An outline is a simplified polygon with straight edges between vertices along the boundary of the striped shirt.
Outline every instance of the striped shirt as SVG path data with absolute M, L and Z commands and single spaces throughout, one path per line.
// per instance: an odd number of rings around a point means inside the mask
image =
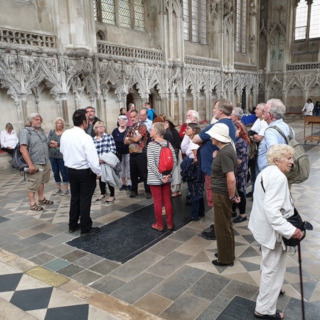
M 163 147 L 167 145 L 167 141 L 166 140 L 162 141 L 157 141 L 158 143 L 156 143 L 150 142 L 147 147 L 147 158 L 148 162 L 147 165 L 148 169 L 148 173 L 147 184 L 150 185 L 162 185 L 163 183 L 161 180 L 163 176 L 163 175 L 158 171 L 161 148 L 161 146 L 157 144 L 160 143 Z M 173 156 L 174 162 L 174 164 L 172 172 L 173 172 L 176 166 L 177 162 L 174 150 L 171 144 L 169 142 L 169 146 L 171 150 Z
M 114 139 L 111 135 L 104 133 L 101 139 L 99 140 L 96 138 L 99 136 L 95 136 L 93 139 L 94 144 L 97 150 L 97 151 L 99 158 L 102 154 L 106 153 L 111 152 L 115 154 L 116 152 L 116 148 Z

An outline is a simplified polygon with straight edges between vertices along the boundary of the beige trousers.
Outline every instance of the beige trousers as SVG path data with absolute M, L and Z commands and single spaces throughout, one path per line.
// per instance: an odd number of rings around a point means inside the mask
M 276 313 L 276 308 L 277 302 L 281 288 L 283 284 L 286 268 L 286 251 L 282 247 L 281 243 L 277 242 L 274 250 L 271 250 L 263 246 L 261 246 L 262 257 L 260 271 L 260 279 L 259 294 L 257 298 L 256 305 L 256 312 L 261 314 L 265 314 L 272 315 Z

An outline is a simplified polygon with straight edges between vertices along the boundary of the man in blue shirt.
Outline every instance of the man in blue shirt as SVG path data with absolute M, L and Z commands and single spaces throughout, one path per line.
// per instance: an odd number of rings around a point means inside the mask
M 285 140 L 277 130 L 272 127 L 277 126 L 284 134 L 287 138 L 290 134 L 290 127 L 283 121 L 283 117 L 286 111 L 286 107 L 280 99 L 271 99 L 267 101 L 263 111 L 263 119 L 269 124 L 264 134 L 264 139 L 260 143 L 258 150 L 258 157 L 257 162 L 258 166 L 258 170 L 257 174 L 264 169 L 267 165 L 267 157 L 266 157 L 268 149 L 273 145 L 280 144 L 287 144 Z
M 199 150 L 200 156 L 201 169 L 205 174 L 205 181 L 207 202 L 208 206 L 213 207 L 212 198 L 212 193 L 210 181 L 211 175 L 211 168 L 213 160 L 213 152 L 219 150 L 216 146 L 212 144 L 210 136 L 206 132 L 213 126 L 217 123 L 222 123 L 226 124 L 229 128 L 229 135 L 234 142 L 236 138 L 236 130 L 235 126 L 230 118 L 233 110 L 232 104 L 229 100 L 225 99 L 221 99 L 214 104 L 213 110 L 213 114 L 214 118 L 218 120 L 217 122 L 208 126 L 192 139 L 193 143 L 202 144 Z M 211 226 L 211 230 L 208 232 L 204 231 L 202 234 L 202 237 L 209 240 L 215 239 L 215 235 L 213 226 Z

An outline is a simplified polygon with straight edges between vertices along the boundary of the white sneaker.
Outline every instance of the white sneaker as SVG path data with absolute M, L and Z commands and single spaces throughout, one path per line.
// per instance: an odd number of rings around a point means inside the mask
M 63 193 L 62 192 L 62 190 L 60 189 L 56 189 L 54 193 L 56 195 Z
M 61 195 L 64 196 L 69 195 L 69 190 L 62 190 Z

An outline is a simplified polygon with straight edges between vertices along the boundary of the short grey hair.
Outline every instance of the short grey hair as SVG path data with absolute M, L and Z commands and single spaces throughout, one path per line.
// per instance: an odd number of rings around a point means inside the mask
M 289 155 L 293 155 L 294 153 L 294 151 L 292 147 L 288 145 L 284 144 L 278 144 L 270 147 L 267 152 L 267 160 L 269 165 L 274 165 L 274 160 L 276 159 L 280 160 Z
M 259 105 L 263 111 L 264 109 L 264 108 L 266 104 L 267 103 L 262 102 L 260 103 L 258 103 L 256 107 L 256 109 Z
M 234 107 L 233 110 L 232 114 L 240 119 L 241 119 L 243 115 L 243 111 L 241 107 Z
M 157 123 L 153 123 L 152 126 L 157 133 L 160 137 L 163 137 L 166 132 L 166 129 L 163 122 L 155 122 Z
M 198 123 L 199 121 L 199 112 L 198 112 L 195 110 L 188 110 L 187 113 L 190 112 L 191 112 L 192 116 L 194 120 L 191 122 L 195 122 Z
M 26 123 L 25 122 L 25 127 L 31 127 L 32 125 L 32 120 L 36 118 L 36 117 L 40 117 L 42 123 L 43 121 L 43 120 L 42 116 L 38 113 L 31 113 L 28 117 Z
M 96 111 L 94 107 L 90 106 L 87 106 L 85 109 L 87 113 L 87 109 L 93 109 L 91 110 Z
M 265 103 L 271 106 L 269 112 L 273 115 L 275 119 L 283 119 L 284 115 L 286 111 L 286 108 L 282 101 L 279 99 L 272 98 L 274 99 L 270 99 Z
M 231 115 L 233 110 L 233 106 L 230 100 L 226 99 L 220 99 L 214 103 L 214 107 L 217 103 L 217 109 L 218 109 L 223 112 L 226 116 L 230 116 Z

